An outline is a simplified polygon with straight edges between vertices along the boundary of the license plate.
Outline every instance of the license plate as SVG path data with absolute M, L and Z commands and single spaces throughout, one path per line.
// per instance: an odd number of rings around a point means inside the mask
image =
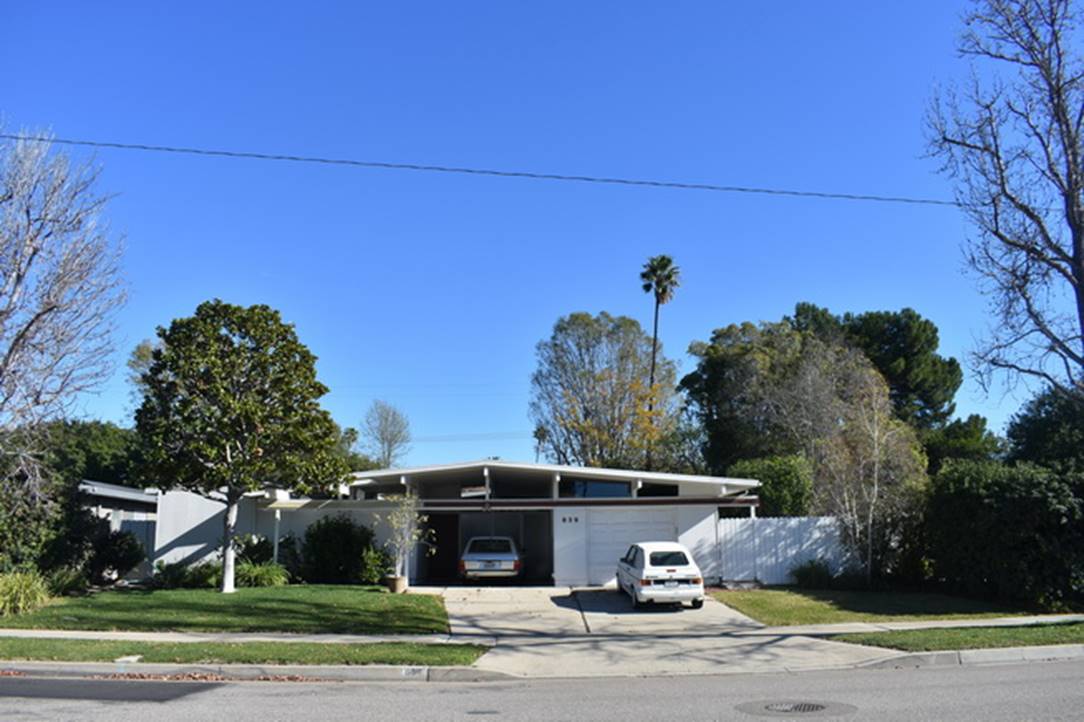
M 483 562 L 483 569 L 496 569 L 500 566 L 498 562 L 491 561 Z
M 665 583 L 665 587 L 670 588 L 676 587 L 680 585 L 678 581 L 666 581 Z

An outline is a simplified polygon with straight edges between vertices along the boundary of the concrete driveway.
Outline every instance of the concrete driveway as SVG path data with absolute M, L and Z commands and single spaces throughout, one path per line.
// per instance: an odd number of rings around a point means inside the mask
M 667 607 L 634 610 L 627 597 L 613 590 L 597 589 L 486 587 L 450 587 L 442 590 L 454 638 L 475 638 L 495 641 L 495 646 L 476 663 L 479 668 L 527 677 L 702 675 L 728 673 L 843 668 L 886 659 L 897 653 L 788 634 L 752 635 L 763 626 L 709 597 L 701 610 Z

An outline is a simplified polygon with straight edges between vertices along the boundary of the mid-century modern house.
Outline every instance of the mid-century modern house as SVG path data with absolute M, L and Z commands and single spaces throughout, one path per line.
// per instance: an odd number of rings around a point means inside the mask
M 318 517 L 342 513 L 374 528 L 379 542 L 388 536 L 379 516 L 390 506 L 383 498 L 411 489 L 420 497 L 429 528 L 435 536 L 435 554 L 414 553 L 410 573 L 413 584 L 440 584 L 455 580 L 458 560 L 466 542 L 475 535 L 511 536 L 524 553 L 524 583 L 568 585 L 604 584 L 613 581 L 616 560 L 636 541 L 678 541 L 690 548 L 707 579 L 720 579 L 719 515 L 754 515 L 758 499 L 750 494 L 759 484 L 755 480 L 641 471 L 485 460 L 470 462 L 358 473 L 337 499 L 292 498 L 283 492 L 250 495 L 241 504 L 238 528 L 241 533 L 257 533 L 275 540 L 290 532 L 299 537 Z M 222 532 L 222 503 L 173 490 L 159 496 L 154 558 L 166 561 L 198 561 L 215 555 Z

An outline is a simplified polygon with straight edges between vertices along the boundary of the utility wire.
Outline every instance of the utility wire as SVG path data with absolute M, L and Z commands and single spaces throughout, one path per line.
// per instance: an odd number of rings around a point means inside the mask
M 868 194 L 859 194 L 669 181 L 616 177 L 576 175 L 454 166 L 390 162 L 198 148 L 85 140 L 0 133 L 0 138 L 33 142 L 61 144 L 65 145 L 219 157 L 347 166 L 374 169 L 419 171 L 425 172 L 584 183 L 749 194 L 920 205 L 962 207 L 960 203 L 944 199 Z

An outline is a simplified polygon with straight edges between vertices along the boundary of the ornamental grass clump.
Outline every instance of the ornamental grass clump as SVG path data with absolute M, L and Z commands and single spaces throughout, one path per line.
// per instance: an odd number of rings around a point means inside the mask
M 290 580 L 289 572 L 281 565 L 271 562 L 257 564 L 241 560 L 236 569 L 237 583 L 238 587 L 274 587 L 287 585 Z
M 34 611 L 42 607 L 48 602 L 50 597 L 47 583 L 43 577 L 36 572 L 13 572 L 0 575 L 0 617 L 18 615 Z

